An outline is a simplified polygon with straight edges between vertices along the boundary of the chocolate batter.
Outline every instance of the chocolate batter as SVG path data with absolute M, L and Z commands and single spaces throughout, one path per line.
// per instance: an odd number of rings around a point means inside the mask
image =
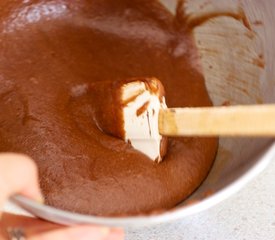
M 62 0 L 28 0 L 0 0 L 0 151 L 22 152 L 34 158 L 39 168 L 41 186 L 46 198 L 46 203 L 59 208 L 86 214 L 105 215 L 115 215 L 147 213 L 157 209 L 171 208 L 184 199 L 196 189 L 207 175 L 214 159 L 217 147 L 217 139 L 197 138 L 169 138 L 168 152 L 162 164 L 156 164 L 121 140 L 105 134 L 99 130 L 93 120 L 93 109 L 89 92 L 89 84 L 109 80 L 114 81 L 136 77 L 156 77 L 161 80 L 166 90 L 166 99 L 169 107 L 199 106 L 207 106 L 211 105 L 199 67 L 197 54 L 190 31 L 183 25 L 182 16 L 173 17 L 155 0 L 80 0 L 76 1 Z

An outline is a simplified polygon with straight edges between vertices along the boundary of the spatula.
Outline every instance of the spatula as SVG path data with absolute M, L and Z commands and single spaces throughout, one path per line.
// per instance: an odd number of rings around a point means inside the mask
M 93 86 L 89 94 L 94 95 L 94 102 L 99 102 L 102 104 L 95 104 L 95 114 L 94 119 L 97 125 L 103 132 L 122 139 L 131 144 L 137 150 L 142 152 L 154 161 L 160 162 L 166 153 L 167 143 L 167 136 L 205 136 L 209 137 L 213 136 L 258 137 L 275 136 L 275 124 L 273 124 L 273 119 L 275 122 L 275 104 L 265 105 L 214 107 L 199 107 L 167 108 L 165 101 L 165 92 L 164 88 L 159 80 L 155 78 L 136 78 L 119 81 L 115 85 L 111 82 L 106 82 L 101 86 Z M 108 88 L 109 94 L 105 93 Z

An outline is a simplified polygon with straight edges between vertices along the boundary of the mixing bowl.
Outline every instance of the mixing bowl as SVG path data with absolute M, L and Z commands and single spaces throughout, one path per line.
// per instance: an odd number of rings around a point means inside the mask
M 256 0 L 235 1 L 223 0 L 191 0 L 185 2 L 184 7 L 190 24 L 195 25 L 194 35 L 201 59 L 201 65 L 197 66 L 204 74 L 209 93 L 215 105 L 258 104 L 274 102 L 275 98 L 275 79 L 273 79 L 275 49 L 273 45 L 275 41 L 275 29 L 272 25 L 275 20 L 272 9 L 275 9 L 275 0 L 260 1 Z M 221 138 L 218 153 L 213 167 L 209 175 L 202 185 L 187 199 L 173 209 L 147 216 L 119 217 L 105 217 L 87 216 L 63 211 L 50 207 L 38 204 L 21 196 L 14 197 L 13 201 L 34 215 L 54 222 L 68 225 L 88 223 L 128 227 L 137 227 L 170 221 L 191 215 L 215 205 L 239 190 L 265 168 L 275 155 L 275 146 L 272 139 L 256 138 Z M 174 15 L 177 1 L 169 0 L 163 0 L 162 2 Z

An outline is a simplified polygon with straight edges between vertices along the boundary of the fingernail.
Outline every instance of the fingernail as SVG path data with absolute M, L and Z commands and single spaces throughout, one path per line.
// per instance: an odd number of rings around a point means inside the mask
M 110 233 L 110 229 L 106 227 L 102 227 L 101 226 L 100 231 L 102 234 L 102 235 L 106 236 Z
M 40 204 L 44 204 L 45 200 L 43 195 L 41 193 L 40 195 L 36 200 L 36 202 Z
M 112 232 L 117 233 L 124 234 L 124 232 L 123 228 L 112 228 Z
M 107 238 L 103 239 L 106 240 L 123 240 L 124 238 L 124 231 L 121 229 L 113 229 L 110 233 Z
M 109 236 L 110 232 L 111 231 L 107 228 L 103 227 L 94 227 L 96 228 L 91 228 L 83 230 L 78 233 L 74 234 L 73 238 L 71 239 L 86 240 L 99 240 L 104 239 Z

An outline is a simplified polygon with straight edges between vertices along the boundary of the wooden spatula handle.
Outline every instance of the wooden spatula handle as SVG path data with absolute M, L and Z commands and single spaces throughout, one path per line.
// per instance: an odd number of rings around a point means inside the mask
M 275 136 L 275 105 L 272 104 L 268 105 L 253 105 L 221 107 L 184 108 L 178 108 L 161 110 L 159 116 L 159 130 L 162 135 L 171 136 L 254 136 L 256 137 Z

